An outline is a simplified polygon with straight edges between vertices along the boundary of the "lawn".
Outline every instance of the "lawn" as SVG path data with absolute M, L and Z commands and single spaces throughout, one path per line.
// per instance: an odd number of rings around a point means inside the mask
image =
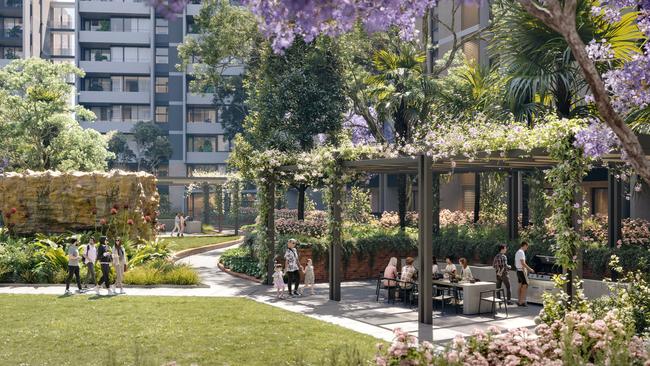
M 168 244 L 169 249 L 175 252 L 187 249 L 208 245 L 213 244 L 217 244 L 225 242 L 234 240 L 238 238 L 238 236 L 230 235 L 232 236 L 211 236 L 189 237 L 177 237 L 165 238 L 161 240 Z
M 1 295 L 2 323 L 0 330 L 0 365 L 158 365 L 175 360 L 179 365 L 293 365 L 298 360 L 301 365 L 316 364 L 336 353 L 348 352 L 353 347 L 359 350 L 367 360 L 372 357 L 377 339 L 333 325 L 243 298 L 157 297 L 91 297 L 83 296 L 61 297 L 41 295 Z

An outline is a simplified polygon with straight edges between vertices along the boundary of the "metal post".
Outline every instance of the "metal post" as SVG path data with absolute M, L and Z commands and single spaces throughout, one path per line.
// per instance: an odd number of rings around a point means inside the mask
M 474 212 L 473 222 L 478 223 L 480 216 L 480 203 L 481 189 L 480 184 L 481 186 L 481 180 L 480 173 L 476 172 L 478 173 L 475 173 L 475 184 L 474 189 L 475 193 Z
M 432 176 L 433 180 L 432 185 L 432 195 L 433 203 L 432 216 L 433 226 L 432 224 L 433 230 L 433 234 L 437 236 L 440 232 L 440 173 L 433 173 Z
M 622 184 L 611 171 L 608 174 L 608 243 L 610 247 L 615 247 L 622 236 L 621 233 L 622 219 L 623 207 L 622 203 L 623 199 Z
M 508 178 L 508 215 L 507 220 L 508 232 L 508 236 L 509 240 L 518 240 L 518 216 L 519 212 L 518 207 L 518 177 L 519 175 L 517 171 L 510 171 Z
M 273 281 L 272 278 L 274 270 L 275 244 L 275 227 L 274 223 L 275 217 L 274 218 L 275 204 L 275 182 L 270 178 L 267 183 L 266 191 L 266 197 L 264 197 L 268 209 L 266 221 L 267 220 L 266 242 L 268 253 L 267 273 L 266 284 L 271 285 Z
M 341 239 L 342 211 L 341 205 L 342 193 L 342 185 L 335 181 L 331 187 L 331 200 L 330 205 L 332 225 L 330 234 L 329 267 L 329 299 L 335 301 L 340 301 L 341 297 Z M 339 179 L 342 174 L 340 162 L 338 162 L 333 178 Z
M 433 184 L 432 163 L 431 158 L 425 155 L 420 155 L 418 164 L 419 220 L 418 252 L 419 256 L 419 277 L 420 281 L 418 305 L 418 317 L 420 323 L 428 324 L 432 324 L 432 252 L 433 230 Z

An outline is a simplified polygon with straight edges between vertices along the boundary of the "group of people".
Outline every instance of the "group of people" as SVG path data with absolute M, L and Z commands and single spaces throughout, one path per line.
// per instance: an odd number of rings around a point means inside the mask
M 87 290 L 88 285 L 92 283 L 97 294 L 99 294 L 101 285 L 105 285 L 109 295 L 114 293 L 117 294 L 117 288 L 119 288 L 120 294 L 124 294 L 123 283 L 124 274 L 128 269 L 127 255 L 120 238 L 115 238 L 113 247 L 109 246 L 107 237 L 103 236 L 99 239 L 99 246 L 96 246 L 94 238 L 90 238 L 88 243 L 82 246 L 77 246 L 77 240 L 73 238 L 67 249 L 68 263 L 68 274 L 65 281 L 66 287 L 65 293 L 70 295 L 70 282 L 74 275 L 78 288 L 78 292 L 83 292 L 80 276 L 80 260 L 87 269 L 87 275 L 84 286 Z M 95 267 L 96 262 L 100 262 L 101 272 L 102 275 L 99 284 L 96 280 Z M 115 270 L 115 285 L 111 287 L 109 275 L 111 271 L 111 265 Z
M 515 255 L 515 266 L 517 278 L 519 285 L 517 306 L 527 306 L 526 297 L 527 297 L 528 279 L 528 273 L 536 273 L 526 262 L 526 257 L 525 253 L 528 249 L 529 245 L 525 240 L 520 245 L 520 246 Z M 511 269 L 506 255 L 507 247 L 504 243 L 499 246 L 499 251 L 495 257 L 493 262 L 493 266 L 496 272 L 496 288 L 499 289 L 503 286 L 505 287 L 507 302 L 511 305 L 511 288 L 507 270 Z
M 384 271 L 382 285 L 388 289 L 389 300 L 394 299 L 395 290 L 398 287 L 403 290 L 408 290 L 412 288 L 418 277 L 418 272 L 414 265 L 414 258 L 408 256 L 405 260 L 405 264 L 402 268 L 401 272 L 398 272 L 397 263 L 398 261 L 396 257 L 391 257 Z M 450 255 L 445 258 L 445 266 L 441 271 L 437 263 L 436 257 L 433 258 L 432 274 L 434 278 L 443 278 L 453 280 L 459 280 L 463 282 L 472 282 L 476 280 L 472 273 L 471 269 L 466 258 L 459 258 L 460 274 L 457 273 L 457 268 Z M 526 258 L 525 253 L 529 246 L 528 242 L 523 241 L 515 255 L 515 265 L 519 288 L 518 306 L 527 306 L 526 299 L 528 284 L 528 273 L 534 273 L 534 271 L 526 262 Z M 505 290 L 508 304 L 511 304 L 511 289 L 507 271 L 511 269 L 506 255 L 507 247 L 505 244 L 500 244 L 498 252 L 493 261 L 493 266 L 496 272 L 496 288 L 499 289 L 503 286 Z
M 189 216 L 184 216 L 184 214 L 180 212 L 178 212 L 175 217 L 174 220 L 174 227 L 171 232 L 171 236 L 177 235 L 177 237 L 183 237 L 186 225 L 186 222 L 189 218 Z
M 287 243 L 287 249 L 284 256 L 284 265 L 276 260 L 273 277 L 273 283 L 276 290 L 276 294 L 277 298 L 281 299 L 285 298 L 284 292 L 285 284 L 285 277 L 288 290 L 288 297 L 295 297 L 303 295 L 299 290 L 300 278 L 300 273 L 304 273 L 304 283 L 306 288 L 310 289 L 310 294 L 314 294 L 314 287 L 315 279 L 313 263 L 311 259 L 307 259 L 306 266 L 300 265 L 299 254 L 296 247 L 298 243 L 296 239 L 290 239 Z

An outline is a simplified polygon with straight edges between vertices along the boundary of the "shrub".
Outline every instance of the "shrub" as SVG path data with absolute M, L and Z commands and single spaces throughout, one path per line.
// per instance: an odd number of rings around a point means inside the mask
M 642 246 L 646 248 L 650 248 L 650 222 L 642 219 L 628 219 L 623 220 L 622 225 L 622 244 L 631 246 L 633 245 Z
M 248 249 L 239 247 L 241 248 L 232 248 L 225 251 L 221 256 L 219 260 L 223 266 L 235 272 L 249 275 L 257 278 L 261 278 L 265 271 L 259 268 L 259 261 L 251 255 Z
M 126 272 L 124 278 L 124 283 L 130 285 L 156 285 L 160 284 L 179 285 L 196 285 L 200 283 L 199 275 L 189 265 L 180 265 L 162 260 L 156 260 L 141 266 L 134 268 Z
M 282 219 L 275 219 L 275 226 L 277 234 L 287 234 L 304 235 L 312 237 L 323 237 L 327 232 L 327 223 L 325 220 L 317 219 L 307 219 L 303 221 L 295 219 Z
M 344 214 L 346 219 L 352 222 L 359 223 L 367 223 L 371 218 L 371 199 L 369 190 L 357 187 L 352 187 L 346 196 L 348 196 L 344 206 Z
M 395 228 L 399 226 L 399 216 L 398 212 L 390 211 L 384 211 L 379 221 L 379 225 L 385 228 Z M 409 227 L 413 227 L 417 228 L 418 224 L 418 213 L 413 211 L 406 212 L 406 225 Z

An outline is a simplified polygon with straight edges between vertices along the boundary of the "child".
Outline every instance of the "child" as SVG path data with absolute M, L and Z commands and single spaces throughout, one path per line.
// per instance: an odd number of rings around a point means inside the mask
M 284 283 L 282 265 L 280 264 L 275 264 L 275 270 L 273 276 L 273 282 L 274 286 L 276 289 L 277 293 L 276 297 L 279 299 L 283 299 L 284 297 L 284 288 L 285 284 Z
M 314 269 L 313 264 L 311 259 L 307 259 L 307 265 L 304 269 L 303 274 L 304 272 L 304 281 L 305 287 L 310 289 L 311 296 L 312 295 L 314 295 L 314 281 L 315 283 Z

